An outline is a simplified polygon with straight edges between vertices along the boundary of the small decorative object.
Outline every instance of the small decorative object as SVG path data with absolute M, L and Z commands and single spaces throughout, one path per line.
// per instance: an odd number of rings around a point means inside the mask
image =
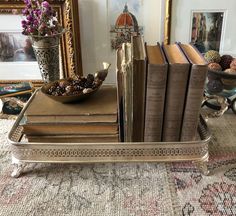
M 219 52 L 214 50 L 209 50 L 209 51 L 205 53 L 204 57 L 207 61 L 209 63 L 213 62 L 218 63 L 220 62 L 221 58 Z
M 209 63 L 208 68 L 210 70 L 218 71 L 222 71 L 222 68 L 220 64 L 212 62 L 213 63 Z
M 46 95 L 54 100 L 64 103 L 72 102 L 77 101 L 84 99 L 93 94 L 99 89 L 106 77 L 108 73 L 108 70 L 110 66 L 110 64 L 104 62 L 103 65 L 104 69 L 99 71 L 94 74 L 96 75 L 90 74 L 88 74 L 87 77 L 79 76 L 74 77 L 76 78 L 70 78 L 58 80 L 44 85 L 41 90 Z
M 10 97 L 2 98 L 1 100 L 3 104 L 2 111 L 3 114 L 10 115 L 15 115 L 19 114 L 31 96 L 31 93 L 25 93 L 25 94 L 14 96 L 16 97 Z M 1 109 L 0 111 L 1 113 Z
M 221 66 L 217 63 L 211 62 L 213 63 L 209 63 L 208 65 L 208 69 L 214 71 L 221 71 L 222 70 Z M 215 80 L 217 77 L 216 75 L 212 73 L 208 73 L 207 76 L 209 81 Z
M 47 1 L 33 0 L 24 0 L 26 7 L 22 12 L 26 19 L 22 21 L 23 34 L 28 35 L 32 42 L 32 46 L 34 50 L 36 58 L 38 62 L 42 78 L 45 83 L 47 83 L 51 81 L 58 80 L 60 75 L 59 72 L 59 48 L 60 38 L 65 31 L 62 27 L 58 22 L 56 16 L 57 16 L 56 12 L 50 5 Z
M 210 94 L 214 94 L 219 93 L 223 90 L 223 84 L 220 79 L 216 79 L 214 80 L 210 80 L 207 84 L 207 89 Z
M 236 70 L 231 68 L 229 68 L 224 71 L 225 72 L 231 74 L 235 74 L 236 76 Z
M 234 58 L 230 55 L 225 55 L 221 56 L 221 59 L 219 64 L 221 65 L 223 71 L 224 70 L 228 68 L 230 68 L 230 65 L 233 59 Z
M 220 60 L 219 59 L 218 52 L 208 51 L 208 55 L 204 56 L 212 63 L 209 63 L 208 68 L 208 76 L 207 74 L 208 80 L 206 86 L 205 93 L 205 97 L 209 97 L 210 101 L 212 97 L 213 97 L 218 100 L 222 102 L 219 106 L 214 103 L 208 102 L 207 99 L 204 103 L 204 104 L 211 108 L 218 110 L 222 110 L 222 107 L 226 107 L 225 111 L 230 108 L 232 109 L 236 115 L 236 60 L 230 55 L 224 55 L 220 57 L 221 59 L 220 63 L 219 65 L 216 61 Z M 219 111 L 220 115 L 224 113 Z M 223 100 L 219 99 L 221 98 L 225 99 Z
M 29 82 L 23 82 L 21 83 L 11 84 L 3 86 L 0 86 L 0 98 L 10 97 L 18 95 L 20 95 L 32 92 L 33 90 L 34 92 L 34 89 L 31 83 Z
M 231 69 L 236 70 L 236 59 L 235 59 L 231 62 L 230 67 Z

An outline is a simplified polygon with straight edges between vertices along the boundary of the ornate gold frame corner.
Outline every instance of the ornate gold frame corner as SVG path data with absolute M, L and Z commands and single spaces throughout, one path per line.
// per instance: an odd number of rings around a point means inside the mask
M 78 1 L 70 0 L 49 0 L 54 9 L 58 12 L 58 17 L 64 28 L 68 29 L 67 30 L 66 34 L 62 37 L 61 44 L 62 68 L 64 77 L 68 77 L 76 75 L 83 75 L 82 68 L 82 62 L 80 41 L 79 18 Z M 8 14 L 12 13 L 12 10 L 16 9 L 20 13 L 24 6 L 24 0 L 0 0 L 0 14 L 4 13 Z M 23 81 L 17 78 L 16 80 L 0 80 L 0 85 L 16 83 Z M 32 82 L 34 86 L 40 86 L 44 83 L 40 80 L 23 80 Z
M 164 44 L 169 44 L 170 42 L 171 25 L 171 16 L 172 4 L 172 0 L 165 0 L 165 10 L 164 25 Z

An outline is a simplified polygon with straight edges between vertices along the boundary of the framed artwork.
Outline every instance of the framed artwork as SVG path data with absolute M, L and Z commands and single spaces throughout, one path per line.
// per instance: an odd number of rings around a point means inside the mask
M 111 64 L 108 75 L 106 79 L 106 83 L 116 83 L 116 50 L 122 42 L 130 41 L 131 36 L 139 33 L 144 36 L 144 40 L 150 44 L 156 44 L 157 41 L 160 41 L 161 33 L 159 30 L 161 25 L 160 13 L 161 15 L 161 0 L 149 0 L 147 1 L 139 0 L 79 0 L 79 12 L 81 44 L 83 67 L 84 74 L 93 73 L 100 69 L 103 61 L 107 62 Z
M 111 44 L 111 48 L 115 50 L 121 47 L 122 43 L 131 42 L 131 37 L 134 36 L 139 35 L 143 35 L 143 18 L 142 1 L 123 1 L 125 0 L 118 1 L 114 0 L 110 0 L 109 3 L 109 16 L 110 26 Z
M 34 55 L 31 43 L 27 36 L 21 35 L 21 21 L 23 18 L 21 14 L 24 7 L 25 6 L 23 0 L 0 0 L 0 77 L 0 83 L 15 83 L 23 81 L 30 81 L 35 84 L 42 84 L 41 77 L 39 70 L 38 64 Z M 49 1 L 53 8 L 57 11 L 58 19 L 62 26 L 68 30 L 62 37 L 60 45 L 60 73 L 62 77 L 72 76 L 76 74 L 82 74 L 82 64 L 80 48 L 78 2 L 70 0 L 56 0 L 52 1 Z
M 236 35 L 236 29 L 232 28 L 234 20 L 236 19 L 235 9 L 236 7 L 236 1 L 232 0 L 228 0 L 226 5 L 225 1 L 217 0 L 207 0 L 209 1 L 200 0 L 196 1 L 192 0 L 164 0 L 166 5 L 165 18 L 165 30 L 164 39 L 165 43 L 172 43 L 177 42 L 188 43 L 192 43 L 196 45 L 200 52 L 204 53 L 211 49 L 219 51 L 222 54 L 229 54 L 235 56 L 236 54 L 236 45 L 234 42 L 234 35 Z
M 4 31 L 6 32 L 0 32 L 0 45 L 1 49 L 0 56 L 0 62 L 12 62 L 10 63 L 17 62 L 35 62 L 36 58 L 32 47 L 32 44 L 29 38 L 21 34 L 21 32 L 10 32 Z
M 222 35 L 223 24 L 224 12 L 206 11 L 192 11 L 191 22 L 191 35 L 190 33 L 191 38 L 190 42 L 196 46 L 201 53 L 204 53 L 210 50 L 214 50 L 218 51 L 220 50 L 220 46 L 222 39 L 221 37 Z

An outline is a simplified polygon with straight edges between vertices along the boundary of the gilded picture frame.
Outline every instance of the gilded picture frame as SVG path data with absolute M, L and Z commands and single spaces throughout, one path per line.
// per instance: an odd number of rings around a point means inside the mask
M 75 75 L 83 75 L 82 69 L 81 50 L 80 41 L 79 18 L 78 1 L 70 0 L 49 0 L 49 2 L 52 6 L 57 12 L 59 21 L 62 25 L 67 31 L 63 36 L 61 40 L 61 46 L 60 50 L 61 54 L 61 63 L 62 73 L 63 77 L 69 77 Z M 0 0 L 0 14 L 10 14 L 14 13 L 21 14 L 22 10 L 25 6 L 24 1 L 22 0 Z M 13 80 L 5 79 L 0 80 L 0 85 L 11 83 L 17 83 L 23 81 L 20 77 Z M 42 85 L 43 82 L 40 80 L 24 80 L 25 81 L 29 81 L 36 85 Z
M 164 15 L 165 13 L 164 22 L 164 41 L 163 41 L 165 45 L 169 44 L 170 43 L 170 39 L 171 23 L 171 14 L 172 4 L 172 0 L 164 0 L 165 6 L 165 11 Z

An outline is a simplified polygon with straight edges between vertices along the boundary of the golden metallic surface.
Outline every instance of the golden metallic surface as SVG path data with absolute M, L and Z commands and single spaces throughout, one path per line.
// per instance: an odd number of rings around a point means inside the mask
M 164 26 L 164 43 L 165 45 L 170 43 L 171 23 L 171 12 L 172 0 L 165 0 L 165 11 Z

